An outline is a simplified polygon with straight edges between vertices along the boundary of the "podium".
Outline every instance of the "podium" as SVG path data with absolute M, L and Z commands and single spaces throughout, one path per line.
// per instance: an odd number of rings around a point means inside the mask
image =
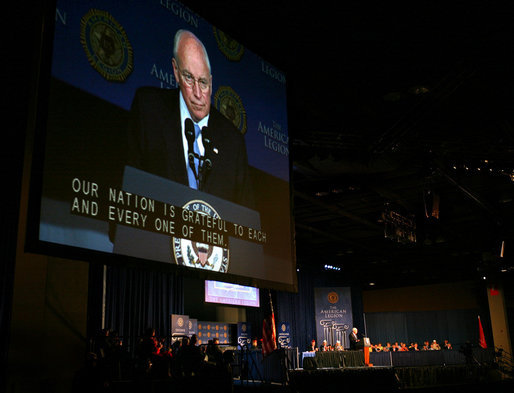
M 370 364 L 370 349 L 371 345 L 369 337 L 363 337 L 362 341 L 363 343 L 364 360 L 365 366 L 372 366 L 372 364 Z

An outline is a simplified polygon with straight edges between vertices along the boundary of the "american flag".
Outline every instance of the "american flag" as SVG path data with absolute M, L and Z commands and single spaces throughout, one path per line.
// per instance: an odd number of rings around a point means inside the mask
M 271 311 L 270 315 L 265 317 L 263 323 L 263 330 L 262 335 L 263 333 L 262 350 L 263 356 L 266 356 L 272 352 L 277 349 L 276 336 L 276 331 L 274 313 L 272 304 L 271 299 L 271 292 L 270 294 L 270 305 Z

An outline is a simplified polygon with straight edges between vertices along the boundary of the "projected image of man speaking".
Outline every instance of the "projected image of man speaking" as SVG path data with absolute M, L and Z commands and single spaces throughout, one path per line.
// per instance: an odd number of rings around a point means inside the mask
M 230 121 L 211 105 L 212 85 L 212 77 L 209 59 L 204 45 L 191 31 L 180 30 L 175 34 L 172 64 L 173 70 L 179 89 L 169 90 L 152 87 L 142 87 L 137 90 L 131 107 L 129 125 L 128 164 L 145 171 L 171 180 L 244 206 L 253 207 L 252 187 L 249 175 L 248 161 L 244 137 Z

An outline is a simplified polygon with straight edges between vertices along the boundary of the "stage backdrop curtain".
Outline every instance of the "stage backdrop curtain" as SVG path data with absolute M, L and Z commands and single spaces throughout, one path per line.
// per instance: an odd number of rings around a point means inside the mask
M 183 278 L 175 273 L 141 270 L 111 266 L 107 268 L 106 287 L 105 327 L 115 331 L 124 338 L 124 343 L 132 350 L 139 339 L 149 327 L 155 328 L 157 336 L 162 337 L 170 335 L 171 327 L 170 314 L 184 314 Z
M 409 343 L 416 342 L 421 346 L 424 341 L 431 341 L 436 339 L 440 345 L 446 338 L 450 341 L 455 349 L 457 349 L 468 340 L 473 343 L 477 342 L 478 338 L 477 320 L 478 310 L 450 310 L 428 311 L 394 312 L 386 312 L 366 313 L 365 315 L 368 333 L 372 343 L 401 342 Z

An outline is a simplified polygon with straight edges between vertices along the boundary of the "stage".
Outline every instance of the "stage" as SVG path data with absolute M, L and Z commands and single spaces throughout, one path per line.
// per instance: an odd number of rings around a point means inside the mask
M 252 372 L 251 367 L 238 383 L 242 386 L 266 386 L 277 391 L 279 385 L 288 389 L 283 391 L 302 393 L 315 391 L 321 387 L 325 390 L 343 387 L 360 391 L 404 391 L 414 389 L 424 389 L 434 391 L 443 391 L 447 389 L 458 390 L 461 386 L 464 391 L 473 391 L 479 386 L 489 392 L 491 386 L 498 386 L 498 391 L 509 391 L 509 389 L 502 390 L 506 384 L 510 385 L 512 381 L 504 381 L 495 366 L 494 351 L 475 348 L 470 358 L 455 350 L 437 351 L 370 353 L 370 366 L 364 364 L 364 355 L 362 351 L 320 352 L 299 354 L 292 350 L 282 350 L 264 359 L 258 357 L 258 352 L 247 354 L 256 369 Z M 284 370 L 284 364 L 294 365 L 295 353 L 298 360 L 297 367 Z M 258 367 L 259 378 L 255 375 Z

